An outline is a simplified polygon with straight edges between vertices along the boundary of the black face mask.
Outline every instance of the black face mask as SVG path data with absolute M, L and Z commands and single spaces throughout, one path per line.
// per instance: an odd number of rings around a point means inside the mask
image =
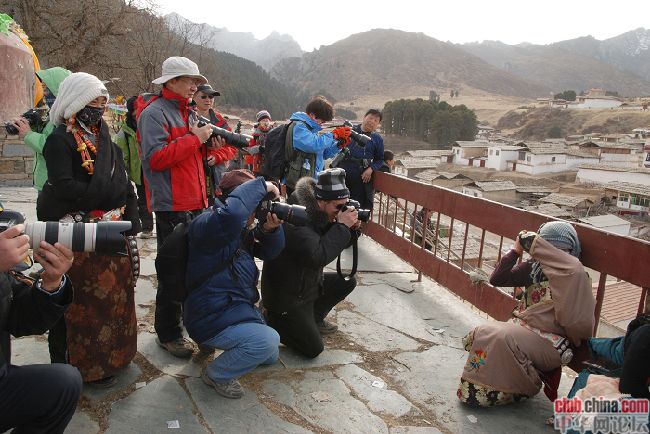
M 84 124 L 88 126 L 95 126 L 99 124 L 102 118 L 104 112 L 104 108 L 100 108 L 94 107 L 86 106 L 77 113 L 76 119 L 80 121 Z

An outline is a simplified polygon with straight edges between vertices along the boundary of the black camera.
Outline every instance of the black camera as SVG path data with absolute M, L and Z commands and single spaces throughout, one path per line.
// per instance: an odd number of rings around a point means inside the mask
M 22 114 L 22 117 L 26 119 L 31 128 L 35 128 L 33 127 L 39 128 L 43 125 L 44 121 L 38 109 L 33 108 Z M 13 122 L 6 122 L 5 127 L 8 134 L 13 135 L 18 135 L 19 133 Z
M 220 137 L 225 140 L 227 144 L 241 149 L 248 147 L 250 141 L 253 137 L 249 135 L 237 133 L 234 133 L 223 128 L 218 127 L 211 124 L 210 120 L 202 116 L 198 116 L 198 126 L 202 127 L 206 125 L 210 125 L 212 129 L 212 133 L 211 137 Z
M 371 215 L 371 210 L 365 209 L 361 209 L 361 204 L 357 201 L 352 199 L 348 199 L 347 203 L 338 205 L 338 210 L 351 209 L 355 209 L 358 214 L 358 220 L 365 222 L 369 222 Z
M 38 246 L 42 240 L 52 244 L 58 242 L 76 252 L 94 252 L 107 255 L 116 255 L 125 252 L 126 245 L 123 233 L 131 228 L 131 222 L 125 221 L 110 221 L 94 223 L 67 223 L 38 221 L 26 224 L 24 215 L 20 212 L 9 210 L 2 210 L 0 214 L 0 233 L 17 224 L 25 223 L 25 234 L 29 236 L 30 247 Z
M 309 220 L 305 206 L 293 205 L 277 201 L 269 200 L 265 200 L 260 202 L 256 216 L 260 222 L 265 221 L 267 212 L 275 214 L 281 219 L 294 225 L 301 226 L 306 224 Z
M 350 137 L 354 140 L 361 146 L 366 146 L 369 142 L 372 139 L 366 135 L 357 132 L 352 129 L 353 126 L 352 123 L 346 120 L 343 125 L 351 128 L 351 132 Z

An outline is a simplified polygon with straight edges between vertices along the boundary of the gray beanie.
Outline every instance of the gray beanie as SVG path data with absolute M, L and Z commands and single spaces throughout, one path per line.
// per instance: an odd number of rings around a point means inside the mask
M 317 181 L 314 192 L 317 199 L 329 201 L 330 200 L 336 200 L 349 197 L 350 195 L 349 191 L 345 183 L 346 173 L 344 169 L 336 168 L 322 171 L 317 174 Z
M 57 97 L 50 111 L 50 119 L 55 126 L 63 123 L 73 115 L 79 111 L 96 98 L 103 96 L 109 99 L 109 94 L 103 83 L 96 76 L 83 72 L 78 72 L 70 75 L 60 84 Z

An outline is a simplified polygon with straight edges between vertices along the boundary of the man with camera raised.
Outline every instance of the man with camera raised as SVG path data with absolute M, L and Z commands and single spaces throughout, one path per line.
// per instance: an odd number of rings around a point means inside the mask
M 211 137 L 211 127 L 208 123 L 200 128 L 189 104 L 199 85 L 207 83 L 207 79 L 202 75 L 194 62 L 184 57 L 170 57 L 163 62 L 161 76 L 151 83 L 164 85 L 159 95 L 150 94 L 139 98 L 136 104 L 138 129 L 141 146 L 142 165 L 149 196 L 148 200 L 151 210 L 155 212 L 158 250 L 177 224 L 189 222 L 208 206 L 203 165 L 203 144 Z M 159 284 L 156 299 L 155 326 L 159 344 L 176 357 L 189 358 L 193 351 L 190 343 L 183 338 L 180 321 L 182 309 L 180 303 L 173 302 L 172 295 L 175 288 L 166 288 Z
M 345 184 L 345 171 L 341 169 L 331 169 L 317 173 L 317 181 L 310 177 L 304 177 L 297 182 L 295 191 L 290 198 L 290 202 L 305 206 L 309 220 L 305 226 L 294 225 L 288 222 L 284 223 L 286 247 L 277 258 L 264 262 L 262 277 L 262 296 L 268 324 L 280 334 L 281 342 L 309 358 L 317 357 L 324 349 L 321 335 L 337 331 L 337 326 L 324 320 L 332 308 L 350 294 L 357 284 L 354 278 L 345 279 L 337 273 L 324 273 L 323 268 L 338 257 L 341 252 L 356 238 L 359 223 L 357 210 L 347 206 L 349 192 Z
M 212 209 L 193 220 L 189 226 L 189 251 L 187 272 L 190 280 L 190 292 L 185 302 L 184 321 L 190 336 L 204 347 L 225 350 L 208 365 L 202 376 L 203 381 L 221 395 L 233 399 L 243 396 L 243 390 L 237 379 L 261 364 L 270 364 L 275 362 L 278 356 L 279 337 L 276 331 L 266 325 L 261 314 L 255 306 L 260 297 L 257 288 L 259 272 L 253 257 L 267 260 L 275 258 L 284 247 L 284 233 L 281 225 L 282 221 L 273 212 L 258 216 L 265 222 L 253 226 L 258 206 L 263 199 L 276 199 L 279 195 L 278 187 L 260 177 L 255 178 L 251 171 L 240 169 L 225 173 L 219 184 L 222 195 Z
M 363 208 L 372 210 L 374 199 L 374 192 L 372 180 L 372 173 L 381 169 L 383 165 L 384 147 L 383 138 L 376 131 L 380 124 L 382 119 L 382 115 L 380 111 L 376 109 L 369 109 L 365 115 L 361 124 L 354 127 L 352 130 L 370 137 L 370 141 L 365 145 L 353 139 L 348 147 L 346 157 L 337 165 L 346 171 L 346 184 L 350 191 L 351 198 L 358 201 Z

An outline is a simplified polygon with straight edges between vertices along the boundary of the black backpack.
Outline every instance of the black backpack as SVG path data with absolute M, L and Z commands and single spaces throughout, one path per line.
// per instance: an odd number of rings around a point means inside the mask
M 210 277 L 228 267 L 239 251 L 239 249 L 226 261 L 217 265 L 212 269 L 205 273 L 190 280 L 186 279 L 187 273 L 187 266 L 189 254 L 189 238 L 188 233 L 189 223 L 179 223 L 174 228 L 171 234 L 166 237 L 160 249 L 158 249 L 155 265 L 159 284 L 163 285 L 171 296 L 173 301 L 184 302 L 191 292 L 207 281 Z
M 285 176 L 288 187 L 295 188 L 295 183 L 300 177 L 309 175 L 313 176 L 315 172 L 315 165 L 316 155 L 298 150 L 293 147 L 293 131 L 296 121 L 292 121 L 287 124 L 282 125 L 274 128 L 267 134 L 264 146 L 263 158 L 262 175 L 268 180 L 279 181 Z M 309 170 L 303 167 L 305 158 L 309 161 L 310 166 Z M 311 131 L 311 127 L 306 122 L 300 121 Z

